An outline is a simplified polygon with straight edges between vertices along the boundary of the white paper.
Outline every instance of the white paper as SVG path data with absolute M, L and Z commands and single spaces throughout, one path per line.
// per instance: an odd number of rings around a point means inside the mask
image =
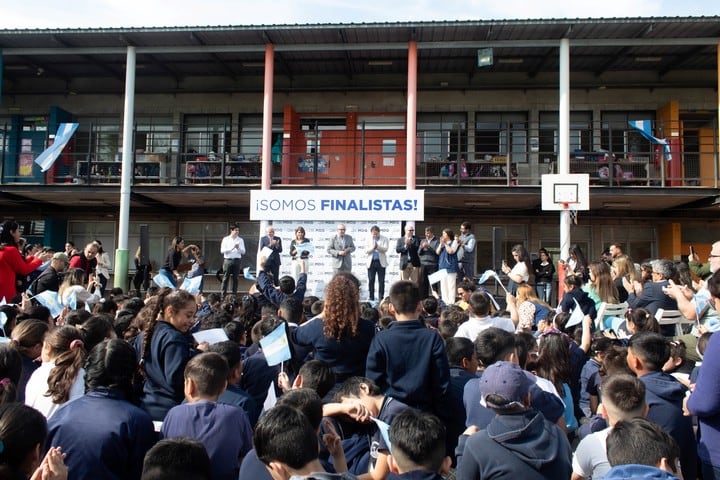
M 583 313 L 578 301 L 574 299 L 576 306 L 571 315 L 565 327 L 567 328 L 572 327 L 579 324 L 583 321 L 585 315 Z
M 229 340 L 225 332 L 222 328 L 215 328 L 213 329 L 203 330 L 193 334 L 194 339 L 199 343 L 207 341 L 210 345 Z
M 271 256 L 274 251 L 274 250 L 269 247 L 263 247 L 260 252 L 260 257 L 265 257 L 265 259 L 267 259 Z
M 432 274 L 428 275 L 428 281 L 430 285 L 433 285 L 439 282 L 448 276 L 448 272 L 447 269 L 442 269 Z

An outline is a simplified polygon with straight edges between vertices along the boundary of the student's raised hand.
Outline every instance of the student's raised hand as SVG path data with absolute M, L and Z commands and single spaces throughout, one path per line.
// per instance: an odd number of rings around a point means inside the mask
M 286 372 L 282 371 L 278 374 L 278 385 L 282 391 L 284 393 L 285 393 L 291 390 L 291 385 L 289 381 L 289 378 Z
M 325 433 L 322 436 L 322 440 L 328 451 L 335 459 L 341 455 L 344 456 L 344 452 L 342 446 L 342 440 L 334 428 L 333 423 L 326 419 L 322 421 L 323 423 Z
M 65 455 L 61 452 L 61 447 L 51 447 L 39 466 L 32 475 L 30 480 L 66 480 L 68 477 L 68 471 L 67 467 L 64 463 L 64 459 Z
M 343 402 L 343 405 L 345 405 L 345 413 L 349 416 L 354 420 L 361 423 L 366 423 L 372 421 L 370 413 L 364 405 L 359 402 L 353 401 Z
M 199 343 L 196 348 L 202 352 L 207 352 L 209 347 L 209 343 L 206 341 L 202 341 L 204 342 Z

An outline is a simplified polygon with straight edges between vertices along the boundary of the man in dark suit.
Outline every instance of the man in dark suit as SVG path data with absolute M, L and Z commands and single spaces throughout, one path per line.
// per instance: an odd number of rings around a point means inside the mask
M 400 256 L 400 279 L 412 281 L 417 284 L 418 280 L 419 267 L 421 265 L 418 251 L 420 242 L 415 233 L 414 224 L 407 224 L 405 227 L 405 235 L 397 240 L 396 251 Z
M 328 254 L 332 257 L 332 265 L 334 273 L 336 274 L 341 271 L 352 272 L 352 258 L 351 254 L 355 251 L 356 247 L 351 236 L 345 233 L 346 229 L 344 224 L 339 224 L 337 231 L 338 231 L 337 235 L 331 238 L 327 247 Z
M 261 250 L 266 247 L 271 249 L 272 253 L 268 256 L 266 256 L 265 265 L 265 270 L 273 274 L 273 284 L 278 287 L 279 283 L 279 272 L 281 261 L 279 254 L 282 252 L 282 241 L 280 237 L 275 236 L 275 232 L 273 226 L 269 225 L 266 230 L 267 235 L 261 238 L 260 248 Z

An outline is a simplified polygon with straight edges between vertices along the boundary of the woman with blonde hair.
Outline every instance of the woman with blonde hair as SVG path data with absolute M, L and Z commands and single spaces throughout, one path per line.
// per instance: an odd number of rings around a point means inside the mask
M 628 297 L 628 293 L 623 284 L 623 278 L 627 278 L 632 283 L 635 281 L 639 280 L 636 268 L 631 258 L 624 254 L 619 255 L 613 260 L 611 270 L 615 285 L 618 291 L 618 301 L 621 303 L 626 301 Z
M 76 302 L 81 302 L 84 304 L 90 304 L 91 307 L 100 300 L 100 296 L 92 292 L 92 291 L 99 286 L 99 282 L 97 282 L 91 277 L 86 287 L 83 285 L 84 273 L 82 269 L 76 268 L 68 270 L 65 275 L 62 283 L 59 288 L 58 295 L 63 306 L 70 306 L 69 302 L 74 293 Z
M 354 376 L 364 376 L 366 359 L 375 330 L 373 322 L 361 318 L 358 281 L 351 273 L 339 273 L 333 277 L 326 287 L 324 306 L 322 313 L 292 331 L 293 342 L 298 345 L 313 348 L 315 352 L 315 359 L 328 363 L 336 375 L 336 385 Z
M 516 325 L 518 331 L 529 331 L 537 329 L 537 324 L 542 320 L 547 320 L 549 315 L 554 311 L 551 306 L 538 298 L 532 286 L 528 284 L 522 284 L 517 286 L 516 297 L 508 293 L 507 300 L 507 306 L 512 320 Z

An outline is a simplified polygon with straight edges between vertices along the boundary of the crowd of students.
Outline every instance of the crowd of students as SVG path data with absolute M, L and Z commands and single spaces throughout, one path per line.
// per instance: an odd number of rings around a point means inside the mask
M 359 301 L 359 281 L 350 273 L 340 272 L 328 283 L 323 299 L 304 295 L 304 282 L 281 277 L 276 288 L 270 271 L 260 272 L 259 284 L 247 295 L 196 297 L 181 289 L 150 287 L 145 300 L 110 291 L 87 312 L 81 300 L 57 317 L 25 297 L 21 304 L 1 306 L 7 343 L 0 345 L 0 478 L 287 479 L 291 478 L 436 479 L 453 475 L 459 479 L 677 478 L 720 478 L 720 380 L 715 367 L 720 361 L 720 341 L 698 317 L 697 354 L 705 356 L 703 368 L 689 357 L 687 342 L 663 336 L 649 309 L 631 308 L 622 323 L 622 334 L 596 331 L 594 296 L 603 297 L 613 281 L 602 262 L 589 263 L 587 288 L 578 274 L 565 282 L 565 294 L 579 303 L 551 308 L 521 277 L 503 312 L 489 293 L 467 281 L 458 284 L 458 304 L 446 305 L 437 294 L 423 299 L 415 282 L 397 281 L 377 307 Z M 285 330 L 292 358 L 271 366 L 260 341 L 280 327 Z M 720 274 L 715 273 L 686 301 L 700 303 L 706 290 L 710 304 L 703 306 L 712 316 L 720 290 Z M 221 328 L 228 340 L 211 344 L 194 341 L 193 333 Z M 579 304 L 584 318 L 575 326 L 569 318 Z M 670 283 L 663 294 L 682 288 Z

